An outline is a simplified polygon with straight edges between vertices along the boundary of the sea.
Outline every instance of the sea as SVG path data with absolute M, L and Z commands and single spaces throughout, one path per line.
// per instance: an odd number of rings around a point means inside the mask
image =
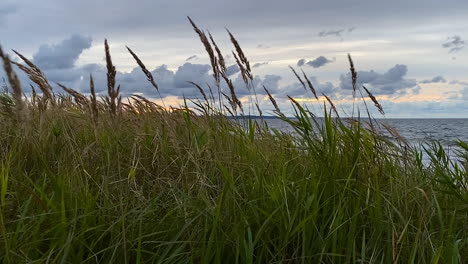
M 381 124 L 385 124 L 395 128 L 401 136 L 405 138 L 408 143 L 413 146 L 422 150 L 424 146 L 428 146 L 434 142 L 439 142 L 444 147 L 450 158 L 456 158 L 456 154 L 459 149 L 456 142 L 460 140 L 468 143 L 468 119 L 418 119 L 377 119 L 376 121 Z M 294 129 L 287 123 L 277 118 L 266 118 L 265 120 L 270 128 L 275 128 L 281 131 L 290 133 L 294 133 Z M 385 135 L 392 137 L 388 132 L 383 131 Z M 428 159 L 428 155 L 424 155 L 424 159 Z

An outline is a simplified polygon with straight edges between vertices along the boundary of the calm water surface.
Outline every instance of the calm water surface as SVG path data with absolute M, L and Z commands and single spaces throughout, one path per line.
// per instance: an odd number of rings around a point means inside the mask
M 468 143 L 468 119 L 379 119 L 378 122 L 387 124 L 393 127 L 413 146 L 419 146 L 429 144 L 434 141 L 440 142 L 444 147 L 451 158 L 456 158 L 455 153 L 457 148 L 455 144 L 458 140 L 462 140 Z M 294 130 L 284 121 L 277 119 L 265 119 L 269 126 L 285 132 L 294 133 Z M 423 152 L 423 160 L 428 161 L 429 157 Z M 388 132 L 386 134 L 390 136 Z

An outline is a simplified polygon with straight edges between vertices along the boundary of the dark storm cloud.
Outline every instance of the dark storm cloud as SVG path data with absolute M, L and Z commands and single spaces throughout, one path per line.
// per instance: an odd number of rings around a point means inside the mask
M 307 62 L 306 59 L 301 59 L 297 62 L 297 66 L 300 67 L 306 65 L 310 66 L 314 68 L 319 68 L 326 65 L 326 64 L 331 63 L 335 61 L 334 59 L 332 60 L 327 58 L 323 56 L 320 56 L 315 59 Z
M 252 68 L 256 68 L 267 65 L 270 63 L 268 62 L 263 62 L 259 63 L 255 63 L 252 67 Z
M 90 48 L 92 40 L 90 37 L 86 37 L 79 35 L 74 35 L 68 39 L 63 40 L 62 42 L 56 45 L 44 45 L 40 46 L 39 50 L 33 56 L 33 61 L 36 65 L 45 70 L 56 69 L 67 69 L 72 68 L 82 52 L 86 49 Z
M 318 33 L 319 38 L 320 37 L 324 37 L 331 36 L 341 37 L 344 30 L 345 29 L 340 29 L 338 30 L 334 30 L 322 31 Z
M 323 56 L 320 56 L 315 59 L 306 63 L 308 65 L 313 67 L 314 68 L 318 68 L 324 66 L 329 63 L 333 62 L 334 60 L 327 59 L 327 58 Z
M 418 83 L 420 83 L 424 84 L 437 83 L 445 83 L 447 82 L 445 78 L 441 76 L 436 76 L 431 79 L 423 80 Z
M 186 61 L 189 62 L 187 61 L 198 59 L 198 56 L 197 55 L 193 55 L 189 57 L 184 61 Z
M 305 64 L 306 60 L 304 59 L 300 59 L 299 61 L 298 59 L 297 66 L 299 67 L 303 66 Z
M 411 92 L 415 94 L 419 93 L 420 88 L 417 84 L 417 81 L 413 79 L 405 79 L 408 69 L 406 65 L 397 64 L 386 72 L 382 74 L 374 71 L 357 71 L 357 86 L 361 87 L 362 85 L 367 86 L 372 93 L 376 95 L 382 95 L 401 96 Z M 347 73 L 346 75 L 340 75 L 340 88 L 347 90 L 351 90 L 352 88 L 351 74 Z
M 462 40 L 460 36 L 456 35 L 453 36 L 446 39 L 448 40 L 446 42 L 442 44 L 442 47 L 448 49 L 449 51 L 449 53 L 454 53 L 459 51 L 464 48 L 466 44 L 464 40 Z
M 84 93 L 89 93 L 89 80 L 91 73 L 94 80 L 96 92 L 104 95 L 107 91 L 107 70 L 104 64 L 87 64 L 80 66 L 75 65 L 76 60 L 84 49 L 89 46 L 91 39 L 76 35 L 55 45 L 43 46 L 35 53 L 33 61 L 41 68 L 56 92 L 63 92 L 55 83 L 60 83 Z M 192 98 L 201 96 L 199 90 L 188 82 L 194 82 L 205 88 L 209 84 L 214 88 L 215 84 L 211 72 L 211 67 L 206 64 L 195 64 L 187 62 L 172 71 L 164 64 L 150 71 L 159 87 L 160 94 L 164 97 L 169 96 Z M 154 99 L 160 95 L 148 81 L 146 76 L 139 67 L 135 67 L 131 72 L 125 72 L 117 71 L 116 78 L 116 83 L 121 86 L 121 95 L 128 96 L 135 93 L 139 93 Z M 232 79 L 238 95 L 242 97 L 251 94 L 251 89 L 256 89 L 257 94 L 264 94 L 263 85 L 267 86 L 272 93 L 278 92 L 278 82 L 282 77 L 275 75 L 267 75 L 263 77 L 255 76 L 250 87 L 246 86 L 240 75 Z M 29 84 L 33 84 L 26 75 L 17 68 L 24 90 L 29 90 Z M 235 64 L 228 67 L 227 71 L 229 76 L 239 72 L 239 67 Z M 229 94 L 229 88 L 223 80 L 220 85 L 221 89 Z M 258 63 L 257 67 L 267 63 Z

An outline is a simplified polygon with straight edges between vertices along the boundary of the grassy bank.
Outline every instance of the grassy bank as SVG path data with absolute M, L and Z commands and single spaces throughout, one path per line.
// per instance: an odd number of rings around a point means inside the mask
M 115 81 L 115 72 L 107 45 L 108 93 L 102 100 L 96 96 L 91 80 L 89 97 L 63 86 L 64 94 L 54 92 L 41 71 L 25 58 L 21 69 L 29 74 L 38 92 L 25 99 L 7 55 L 1 54 L 14 94 L 0 97 L 0 201 L 0 253 L 2 262 L 7 263 L 247 263 L 460 263 L 468 261 L 468 146 L 461 142 L 457 163 L 451 162 L 437 143 L 427 150 L 431 164 L 423 164 L 421 153 L 409 146 L 392 129 L 396 141 L 388 141 L 377 132 L 377 123 L 369 118 L 371 126 L 358 122 L 337 118 L 332 101 L 326 96 L 325 121 L 317 124 L 314 114 L 291 98 L 297 119 L 287 119 L 278 108 L 275 113 L 297 131 L 296 137 L 269 129 L 260 121 L 241 126 L 227 119 L 224 114 L 242 113 L 244 107 L 236 96 L 215 43 L 194 25 L 195 29 L 210 56 L 215 81 L 228 83 L 229 91 L 213 96 L 202 86 L 206 100 L 192 102 L 196 107 L 167 108 L 141 97 L 133 97 L 129 103 L 122 103 Z M 250 66 L 235 38 L 231 35 L 243 76 L 248 84 L 251 79 Z M 129 50 L 157 90 L 157 83 L 135 53 Z M 297 75 L 314 97 L 318 95 L 305 77 Z M 356 94 L 368 92 L 354 86 Z M 380 106 L 369 92 L 370 102 Z

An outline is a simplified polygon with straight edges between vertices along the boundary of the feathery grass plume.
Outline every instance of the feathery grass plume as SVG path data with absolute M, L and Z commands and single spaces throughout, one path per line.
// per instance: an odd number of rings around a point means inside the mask
M 331 106 L 332 110 L 334 111 L 337 116 L 339 116 L 339 115 L 335 106 L 331 99 L 329 97 L 323 93 L 321 94 L 324 96 Z
M 239 59 L 235 52 L 232 52 L 233 55 L 235 59 L 237 64 L 239 67 L 242 78 L 244 82 L 247 86 L 248 89 L 250 90 L 249 80 L 250 78 L 248 74 L 248 72 L 242 63 Z
M 286 96 L 297 106 L 295 107 L 301 108 L 303 107 L 298 103 L 300 102 L 298 102 L 292 97 L 288 95 Z
M 357 88 L 356 82 L 357 84 L 357 73 L 355 69 L 353 61 L 350 54 L 348 54 L 348 58 L 350 65 L 350 69 L 352 80 L 353 93 L 353 97 L 355 97 L 355 93 Z
M 233 100 L 227 95 L 223 92 L 222 93 L 222 94 L 229 103 L 234 112 L 237 113 L 237 103 Z
M 303 70 L 302 71 L 303 75 L 306 81 L 309 88 L 313 94 L 316 99 L 319 100 L 317 95 L 316 92 L 316 91 L 311 82 L 308 78 Z
M 206 51 L 208 54 L 210 58 L 210 62 L 212 67 L 213 72 L 213 76 L 217 84 L 219 84 L 220 80 L 220 73 L 218 65 L 218 60 L 215 55 L 212 47 L 205 33 L 201 30 L 200 30 L 189 16 L 187 16 L 188 19 L 194 30 L 198 35 L 200 39 L 200 40 L 204 46 Z
M 34 64 L 24 56 L 15 50 L 12 51 L 19 56 L 29 67 L 23 65 L 19 63 L 13 62 L 12 63 L 19 67 L 19 68 L 27 74 L 30 80 L 37 84 L 40 89 L 46 98 L 46 101 L 50 102 L 53 105 L 55 105 L 55 102 L 53 93 L 51 85 L 48 83 L 47 79 L 41 70 Z M 47 102 L 43 103 L 46 107 L 47 103 Z
M 60 83 L 55 83 L 74 98 L 76 103 L 82 106 L 86 106 L 90 104 L 89 103 L 87 97 L 80 93 L 72 89 L 67 87 L 64 85 Z
M 227 29 L 226 29 L 230 37 L 230 39 L 235 48 L 237 53 L 239 56 L 240 60 L 245 66 L 246 70 L 250 73 L 251 71 L 250 64 L 242 50 L 238 42 L 235 38 L 233 34 Z
M 195 86 L 199 91 L 202 95 L 206 103 L 208 103 L 209 102 L 206 94 L 202 88 L 201 89 L 200 85 L 196 84 L 195 82 L 189 81 L 187 82 Z
M 271 94 L 267 88 L 263 85 L 263 87 L 268 96 L 268 97 L 270 101 L 274 107 L 276 112 L 281 113 L 281 112 L 278 106 L 276 101 Z
M 297 73 L 295 70 L 292 66 L 289 66 L 289 67 L 292 71 L 296 77 L 300 82 L 305 90 L 307 90 L 306 86 L 304 82 L 301 78 Z
M 155 81 L 151 73 L 146 67 L 136 54 L 127 46 L 126 47 L 129 52 L 133 57 L 136 61 L 137 63 L 140 67 L 143 72 L 147 77 L 147 79 L 152 85 L 156 90 L 159 90 L 158 86 Z
M 385 115 L 385 113 L 382 106 L 378 101 L 374 95 L 364 86 L 362 86 L 364 90 L 365 90 L 368 95 L 368 96 L 373 102 L 375 106 L 379 111 L 382 115 Z
M 92 74 L 90 74 L 90 106 L 93 120 L 96 122 L 98 117 L 98 112 L 96 96 L 95 89 L 94 80 Z
M 231 101 L 234 103 L 230 105 L 236 106 L 237 104 L 241 110 L 242 113 L 243 111 L 242 104 L 240 100 L 238 98 L 235 92 L 235 89 L 233 84 L 232 81 L 223 74 L 222 76 L 227 84 L 229 88 L 231 95 Z M 233 107 L 233 110 L 236 112 L 237 107 Z M 223 94 L 226 96 L 224 93 Z
M 31 96 L 31 100 L 33 105 L 36 105 L 37 98 L 37 94 L 35 89 L 33 85 L 31 83 L 30 85 L 32 94 Z
M 219 65 L 219 68 L 221 72 L 225 73 L 227 68 L 226 67 L 225 63 L 224 58 L 219 48 L 213 38 L 210 32 L 208 32 L 211 42 L 214 47 L 217 54 L 217 61 Z
M 13 70 L 11 62 L 9 56 L 3 52 L 3 51 L 0 45 L 0 58 L 2 58 L 3 62 L 4 69 L 13 92 L 13 97 L 15 101 L 18 118 L 20 118 L 21 113 L 24 108 L 24 103 L 22 98 L 22 94 L 21 85 L 18 77 L 14 70 Z
M 107 69 L 107 75 L 108 97 L 110 97 L 106 100 L 110 107 L 110 110 L 111 114 L 115 116 L 117 113 L 118 102 L 120 86 L 116 89 L 115 87 L 116 81 L 116 70 L 114 65 L 113 65 L 108 43 L 107 39 L 106 38 L 104 42 L 105 46 L 106 63 Z

